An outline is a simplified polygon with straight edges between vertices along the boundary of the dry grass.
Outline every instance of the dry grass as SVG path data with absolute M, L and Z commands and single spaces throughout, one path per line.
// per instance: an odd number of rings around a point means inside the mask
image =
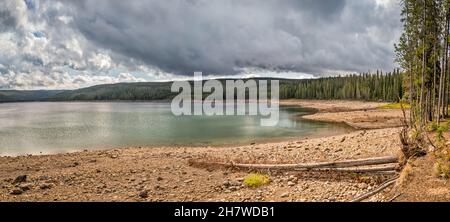
M 409 161 L 405 166 L 400 174 L 398 181 L 398 184 L 402 185 L 407 184 L 407 183 L 411 176 L 413 172 L 413 168 L 411 163 Z
M 411 106 L 409 104 L 405 103 L 392 103 L 390 104 L 382 105 L 377 108 L 382 109 L 401 109 L 403 105 L 404 110 L 405 109 L 409 109 Z

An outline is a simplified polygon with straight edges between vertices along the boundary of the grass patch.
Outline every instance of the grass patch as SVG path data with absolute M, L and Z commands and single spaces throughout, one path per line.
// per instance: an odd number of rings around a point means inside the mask
M 401 184 L 403 185 L 407 183 L 407 181 L 411 178 L 413 171 L 412 163 L 410 162 L 408 162 L 403 169 L 400 174 L 399 179 L 399 184 Z
M 248 187 L 255 188 L 268 184 L 270 181 L 270 179 L 268 175 L 260 174 L 256 173 L 258 174 L 251 174 L 249 175 L 245 178 L 243 183 Z
M 407 103 L 390 103 L 392 104 L 388 104 L 380 106 L 377 108 L 384 109 L 401 109 L 403 104 L 403 108 L 408 109 L 412 107 Z
M 441 178 L 448 179 L 450 176 L 450 163 L 446 162 L 448 163 L 437 162 L 434 167 L 434 173 L 436 177 Z

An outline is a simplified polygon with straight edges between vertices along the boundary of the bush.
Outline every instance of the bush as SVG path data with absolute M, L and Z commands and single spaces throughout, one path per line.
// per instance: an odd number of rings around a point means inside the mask
M 450 163 L 443 163 L 439 162 L 435 164 L 434 168 L 434 172 L 435 176 L 439 178 L 443 178 L 448 179 L 450 176 Z
M 269 176 L 261 174 L 249 174 L 244 180 L 244 184 L 249 187 L 256 188 L 267 184 L 271 181 L 270 180 Z
M 448 122 L 441 124 L 437 126 L 436 131 L 436 138 L 438 142 L 441 141 L 445 141 L 445 138 L 443 134 L 449 130 L 449 122 Z
M 435 132 L 438 128 L 438 124 L 435 122 L 431 122 L 433 123 L 429 123 L 427 127 L 428 131 L 433 132 Z

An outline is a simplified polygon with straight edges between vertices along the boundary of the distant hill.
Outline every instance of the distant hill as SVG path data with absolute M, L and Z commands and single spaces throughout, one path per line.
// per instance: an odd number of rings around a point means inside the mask
M 0 90 L 0 102 L 15 102 L 36 101 L 40 101 L 45 100 L 56 95 L 60 93 L 65 92 L 65 90 Z
M 315 79 L 294 80 L 290 79 L 275 79 L 280 81 L 280 99 L 339 99 L 356 100 L 379 101 L 396 101 L 403 96 L 402 75 L 398 70 L 391 73 L 363 74 L 357 75 L 330 77 Z M 172 93 L 171 88 L 172 82 L 141 82 L 139 83 L 123 83 L 99 85 L 75 90 L 53 90 L 47 91 L 43 90 L 29 91 L 7 90 L 0 91 L 0 102 L 27 101 L 91 101 L 124 100 L 128 101 L 147 100 L 170 100 L 179 93 Z M 276 80 L 273 78 L 255 78 L 255 80 Z M 223 83 L 227 80 L 237 80 L 235 79 L 218 79 Z M 203 96 L 208 96 L 205 92 Z M 268 87 L 270 90 L 270 83 Z
M 54 101 L 70 101 L 111 100 L 163 100 L 171 98 L 178 93 L 171 93 L 171 83 L 165 82 L 145 82 L 141 83 L 123 83 L 99 85 L 94 86 L 75 90 L 67 91 L 59 93 L 47 98 L 47 100 Z

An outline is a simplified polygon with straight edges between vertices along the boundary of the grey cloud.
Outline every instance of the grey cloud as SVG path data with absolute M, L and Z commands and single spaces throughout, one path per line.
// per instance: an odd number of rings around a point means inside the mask
M 102 47 L 139 60 L 167 71 L 179 74 L 190 74 L 194 71 L 219 74 L 235 73 L 237 68 L 241 68 L 246 66 L 299 71 L 318 74 L 330 70 L 361 71 L 380 68 L 387 69 L 393 68 L 393 39 L 397 38 L 396 29 L 400 29 L 399 10 L 379 7 L 372 1 L 315 0 L 287 1 L 204 1 L 200 0 L 182 1 L 98 1 L 71 1 L 77 15 L 74 22 L 75 27 L 81 31 L 87 39 Z M 375 28 L 385 32 L 374 39 Z
M 77 1 L 59 0 L 16 0 L 2 3 L 0 14 L 0 88 L 16 88 L 43 87 L 47 84 L 54 88 L 73 87 L 120 81 L 142 81 L 129 73 L 136 72 L 157 78 L 161 76 L 190 75 L 195 71 L 222 76 L 240 74 L 244 70 L 265 70 L 269 73 L 309 73 L 317 76 L 330 73 L 363 71 L 378 69 L 390 69 L 394 67 L 393 45 L 401 31 L 398 3 L 391 3 L 384 7 L 377 5 L 375 0 L 266 0 L 173 0 L 169 1 L 157 0 L 130 1 L 110 0 L 81 0 Z
M 1 3 L 0 12 L 0 31 L 12 31 L 16 30 L 26 22 L 25 20 L 26 18 L 24 15 L 27 7 L 26 6 L 24 2 L 20 1 L 5 1 Z

